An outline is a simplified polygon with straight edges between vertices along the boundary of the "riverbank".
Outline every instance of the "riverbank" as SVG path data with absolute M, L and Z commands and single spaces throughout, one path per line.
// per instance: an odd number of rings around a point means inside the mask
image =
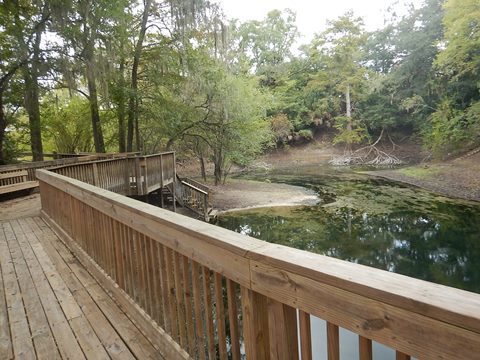
M 480 154 L 476 154 L 466 158 L 441 162 L 431 163 L 407 167 L 395 170 L 386 170 L 366 172 L 367 174 L 405 183 L 415 186 L 450 197 L 476 201 L 480 202 Z
M 313 205 L 317 203 L 318 199 L 317 195 L 314 191 L 301 187 L 291 185 L 247 180 L 230 179 L 225 185 L 211 186 L 211 200 L 213 208 L 221 212 L 233 210 L 240 210 L 252 208 L 282 206 Z
M 381 170 L 365 172 L 371 176 L 380 177 L 418 187 L 450 197 L 476 201 L 480 201 L 480 153 L 460 159 L 440 162 L 421 163 L 421 148 L 415 144 L 410 144 L 402 148 L 403 153 L 402 159 L 418 164 L 394 170 Z M 250 181 L 227 178 L 227 185 L 212 186 L 212 206 L 220 211 L 244 208 L 310 204 L 313 200 L 313 194 L 300 187 L 289 187 L 289 185 Z M 338 150 L 324 144 L 316 144 L 307 146 L 274 152 L 258 159 L 248 170 L 271 169 L 288 166 L 309 165 L 325 165 L 333 157 L 339 154 Z

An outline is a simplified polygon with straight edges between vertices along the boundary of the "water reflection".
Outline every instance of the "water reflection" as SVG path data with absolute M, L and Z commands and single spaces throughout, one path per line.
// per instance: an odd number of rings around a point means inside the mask
M 473 203 L 440 197 L 421 190 L 348 172 L 306 167 L 295 171 L 285 170 L 258 176 L 274 181 L 306 186 L 317 191 L 319 198 L 319 205 L 290 208 L 270 208 L 231 213 L 220 218 L 218 225 L 261 239 L 366 265 L 480 293 L 480 215 L 480 205 Z M 254 178 L 259 175 L 249 175 Z

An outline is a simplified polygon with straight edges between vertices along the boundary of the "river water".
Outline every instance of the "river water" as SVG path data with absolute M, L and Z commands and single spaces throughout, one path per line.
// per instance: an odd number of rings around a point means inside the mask
M 334 257 L 445 285 L 480 293 L 480 203 L 448 198 L 420 189 L 362 174 L 351 169 L 341 169 L 317 165 L 280 169 L 243 175 L 242 178 L 302 186 L 315 191 L 318 196 L 318 204 L 311 206 L 283 207 L 256 209 L 228 213 L 219 217 L 217 225 L 267 241 Z M 325 324 L 320 319 L 312 318 L 315 359 L 325 359 L 324 333 Z M 394 352 L 378 344 L 374 344 L 376 359 L 394 359 Z M 342 346 L 343 359 L 358 359 L 357 346 Z M 353 334 L 343 330 L 343 344 L 357 341 Z

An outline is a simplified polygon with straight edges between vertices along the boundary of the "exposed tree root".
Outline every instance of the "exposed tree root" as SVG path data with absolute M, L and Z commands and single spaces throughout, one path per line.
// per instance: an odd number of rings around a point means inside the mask
M 369 145 L 353 151 L 346 151 L 342 156 L 336 157 L 329 161 L 329 164 L 336 166 L 361 165 L 390 166 L 403 164 L 403 161 L 396 156 L 379 149 L 377 146 L 383 137 L 384 133 L 383 129 L 375 142 Z M 395 144 L 387 132 L 387 136 L 392 146 L 392 153 L 399 146 Z

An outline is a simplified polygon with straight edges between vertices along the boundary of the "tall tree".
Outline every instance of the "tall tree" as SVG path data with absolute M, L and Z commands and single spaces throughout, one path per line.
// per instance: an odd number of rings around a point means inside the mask
M 4 108 L 8 104 L 4 101 L 6 95 L 13 92 L 15 78 L 23 69 L 24 80 L 23 89 L 25 101 L 23 105 L 26 109 L 29 116 L 31 142 L 35 160 L 42 160 L 42 146 L 40 126 L 39 97 L 38 75 L 41 49 L 40 50 L 41 36 L 45 28 L 45 24 L 49 17 L 47 3 L 40 2 L 33 4 L 22 5 L 15 1 L 0 3 L 0 17 L 3 29 L 0 35 L 0 102 L 2 106 L 0 113 L 0 163 L 4 162 L 3 146 L 5 141 L 5 130 L 8 124 L 7 113 Z M 16 92 L 16 97 L 20 95 Z
M 32 6 L 28 11 L 31 19 L 39 19 L 33 24 L 30 50 L 28 43 L 29 39 L 24 39 L 25 31 L 20 32 L 22 20 L 17 15 L 16 22 L 19 27 L 19 34 L 18 41 L 26 57 L 31 52 L 31 58 L 29 62 L 23 66 L 24 90 L 24 105 L 29 118 L 30 139 L 33 161 L 43 161 L 43 147 L 42 142 L 39 93 L 40 93 L 39 80 L 40 72 L 40 68 L 42 64 L 42 51 L 41 46 L 42 36 L 46 28 L 46 23 L 50 17 L 50 11 L 48 2 L 40 2 Z M 17 2 L 16 7 L 21 8 Z
M 480 2 L 473 0 L 458 1 L 454 0 L 448 0 L 445 4 L 445 14 L 443 23 L 445 27 L 445 36 L 442 43 L 443 49 L 436 58 L 435 69 L 440 75 L 440 84 L 443 85 L 442 98 L 429 118 L 430 122 L 424 136 L 428 144 L 439 157 L 452 152 L 456 152 L 475 147 L 480 145 L 480 86 L 478 80 L 480 72 Z
M 314 76 L 307 87 L 317 92 L 319 87 L 323 89 L 326 96 L 333 96 L 337 98 L 340 93 L 343 100 L 341 103 L 325 104 L 329 106 L 334 106 L 331 110 L 335 119 L 336 126 L 339 131 L 335 141 L 346 143 L 348 151 L 351 151 L 351 145 L 362 140 L 364 132 L 363 128 L 359 123 L 355 127 L 351 101 L 358 101 L 363 92 L 366 79 L 366 70 L 361 61 L 361 52 L 366 40 L 366 34 L 363 29 L 363 19 L 355 18 L 352 12 L 348 12 L 336 20 L 328 22 L 329 28 L 314 39 L 312 45 L 311 56 L 318 58 L 321 64 L 320 71 Z
M 234 52 L 237 58 L 247 54 L 248 60 L 250 64 L 250 70 L 260 77 L 262 85 L 273 87 L 278 85 L 279 79 L 283 74 L 283 65 L 293 58 L 292 48 L 299 35 L 297 27 L 295 23 L 296 19 L 296 14 L 288 8 L 283 11 L 277 10 L 271 10 L 263 21 L 248 21 L 236 27 L 234 22 L 232 25 L 232 32 L 233 42 L 230 53 L 230 61 L 234 60 L 232 56 Z
M 116 1 L 112 2 L 105 0 L 100 1 L 84 0 L 74 0 L 69 7 L 55 18 L 55 31 L 64 39 L 63 63 L 68 65 L 63 71 L 63 75 L 69 87 L 85 95 L 89 101 L 92 130 L 96 152 L 105 152 L 105 144 L 100 114 L 99 93 L 98 82 L 106 80 L 103 66 L 100 67 L 99 56 L 105 41 L 109 39 L 108 35 L 113 27 L 117 24 L 119 15 L 123 13 L 125 6 L 125 1 Z M 87 85 L 88 95 L 83 91 L 77 82 L 76 72 L 82 72 Z M 74 57 L 70 56 L 73 51 Z
M 133 151 L 133 139 L 134 131 L 135 129 L 136 139 L 135 143 L 137 152 L 140 150 L 140 138 L 138 122 L 138 98 L 137 94 L 138 88 L 138 69 L 143 46 L 143 44 L 147 28 L 147 24 L 152 0 L 144 0 L 144 6 L 138 39 L 137 40 L 133 60 L 131 76 L 131 89 L 129 99 L 127 133 L 127 151 Z

